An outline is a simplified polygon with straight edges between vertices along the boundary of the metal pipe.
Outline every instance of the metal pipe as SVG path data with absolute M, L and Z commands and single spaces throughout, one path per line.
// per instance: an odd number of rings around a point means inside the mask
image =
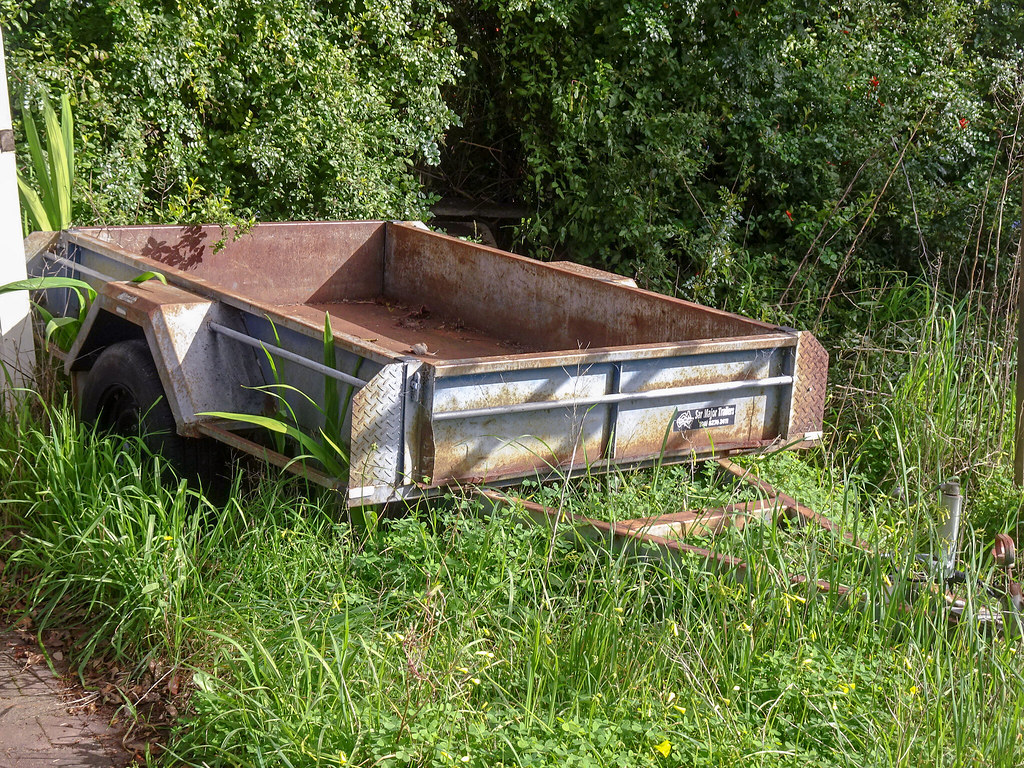
M 209 326 L 212 331 L 251 347 L 264 350 L 285 359 L 334 379 L 359 387 L 365 386 L 368 382 L 358 378 L 334 369 L 302 356 L 243 333 L 234 330 L 215 322 L 211 322 Z
M 598 396 L 513 404 L 505 406 L 500 406 L 433 413 L 432 420 L 437 421 L 485 416 L 496 414 L 527 412 L 618 403 L 624 403 L 682 397 L 699 394 L 727 392 L 755 387 L 770 387 L 786 385 L 793 382 L 793 376 L 778 376 L 761 379 L 725 382 L 632 393 L 607 394 Z
M 962 504 L 962 499 L 959 482 L 950 481 L 938 486 L 941 493 L 940 504 L 945 513 L 945 517 L 939 523 L 938 535 L 940 551 L 939 563 L 943 578 L 948 577 L 952 572 L 957 557 L 959 532 Z
M 1014 481 L 1017 486 L 1024 485 L 1024 188 L 1022 188 L 1022 211 L 1020 220 L 1021 224 L 1019 237 L 1017 259 L 1018 283 L 1017 363 L 1016 378 L 1014 476 Z
M 55 262 L 88 276 L 101 280 L 106 283 L 109 282 L 117 282 L 114 278 L 73 261 L 49 252 L 41 254 L 43 259 L 51 262 Z

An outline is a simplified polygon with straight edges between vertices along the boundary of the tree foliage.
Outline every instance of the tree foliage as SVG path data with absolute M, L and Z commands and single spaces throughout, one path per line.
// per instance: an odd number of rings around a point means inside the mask
M 703 0 L 452 0 L 451 6 L 419 0 L 206 0 L 189 4 L 135 0 L 0 0 L 17 106 L 38 110 L 47 94 L 71 93 L 79 135 L 77 220 L 103 222 L 423 216 L 437 187 L 421 172 L 438 163 L 449 127 L 464 125 L 443 156 L 461 169 L 456 189 L 492 193 L 518 171 L 516 195 L 535 211 L 523 225 L 524 248 L 538 256 L 553 253 L 640 276 L 651 287 L 758 313 L 793 280 L 814 296 L 829 295 L 851 273 L 895 267 L 943 269 L 966 258 L 986 269 L 1012 237 L 990 250 L 974 238 L 984 222 L 1017 219 L 1003 209 L 1019 168 L 1024 11 L 1010 0 L 938 0 L 925 6 L 892 0 L 824 4 L 795 0 L 725 4 Z M 473 174 L 464 168 L 500 154 L 501 162 Z
M 53 0 L 47 3 L 3 0 L 2 9 L 15 102 L 37 108 L 46 94 L 71 93 L 80 137 L 79 167 L 85 212 L 79 219 L 115 223 L 151 219 L 180 220 L 252 215 L 262 219 L 330 217 L 417 217 L 426 209 L 426 199 L 413 171 L 414 162 L 436 162 L 442 134 L 455 118 L 440 91 L 458 75 L 458 56 L 444 5 L 420 0 L 313 2 L 309 0 L 217 0 L 191 3 L 132 0 Z
M 965 246 L 963 234 L 984 205 L 994 164 L 1004 163 L 1020 106 L 1021 11 L 1009 3 L 944 0 L 923 6 L 885 0 L 824 4 L 795 0 L 729 3 L 649 0 L 482 0 L 501 32 L 489 39 L 480 66 L 500 82 L 505 118 L 519 126 L 527 195 L 537 212 L 526 229 L 526 241 L 621 271 L 636 271 L 651 284 L 711 301 L 720 288 L 799 271 L 822 289 L 850 268 L 854 251 L 857 264 L 908 265 L 924 255 L 958 254 Z

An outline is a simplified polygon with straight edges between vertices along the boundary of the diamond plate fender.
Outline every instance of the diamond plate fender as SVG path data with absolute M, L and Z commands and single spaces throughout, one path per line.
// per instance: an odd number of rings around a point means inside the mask
M 796 353 L 789 428 L 787 437 L 791 440 L 797 439 L 812 440 L 820 439 L 822 430 L 827 382 L 828 364 L 828 353 L 810 332 L 800 332 Z
M 349 480 L 348 502 L 350 506 L 381 503 L 402 497 L 399 487 L 408 483 L 406 473 L 411 464 L 407 436 L 407 412 L 411 410 L 409 401 L 415 394 L 409 383 L 422 366 L 418 361 L 412 360 L 387 365 L 360 390 L 352 400 L 351 464 Z

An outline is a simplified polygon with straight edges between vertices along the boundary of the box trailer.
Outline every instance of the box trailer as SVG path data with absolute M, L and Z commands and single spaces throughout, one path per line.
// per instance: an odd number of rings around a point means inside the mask
M 261 223 L 242 233 L 217 226 L 90 227 L 29 236 L 29 275 L 76 277 L 90 284 L 98 295 L 84 308 L 74 290 L 49 288 L 40 299 L 54 316 L 85 316 L 70 350 L 57 351 L 74 382 L 80 409 L 115 426 L 161 406 L 179 454 L 200 456 L 190 448 L 212 438 L 345 490 L 349 506 L 377 504 L 435 493 L 455 485 L 492 486 L 555 475 L 717 457 L 813 442 L 821 436 L 828 358 L 812 334 L 757 321 L 638 288 L 627 278 L 565 262 L 546 263 L 430 231 L 421 224 L 384 221 Z M 343 477 L 275 451 L 249 422 L 222 414 L 280 415 L 282 404 L 296 427 L 313 436 L 332 424 L 338 433 L 326 436 L 346 455 Z M 324 413 L 329 402 L 345 412 Z M 135 282 L 150 272 L 164 277 Z

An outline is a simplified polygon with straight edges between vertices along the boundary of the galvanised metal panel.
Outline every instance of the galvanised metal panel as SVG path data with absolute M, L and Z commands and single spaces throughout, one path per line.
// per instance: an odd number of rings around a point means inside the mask
M 758 448 L 787 438 L 795 345 L 747 350 L 739 339 L 731 350 L 633 360 L 601 361 L 565 366 L 433 377 L 431 391 L 431 484 L 470 479 L 477 481 L 591 466 L 602 460 L 632 463 L 655 459 L 679 459 L 715 452 L 715 446 Z

